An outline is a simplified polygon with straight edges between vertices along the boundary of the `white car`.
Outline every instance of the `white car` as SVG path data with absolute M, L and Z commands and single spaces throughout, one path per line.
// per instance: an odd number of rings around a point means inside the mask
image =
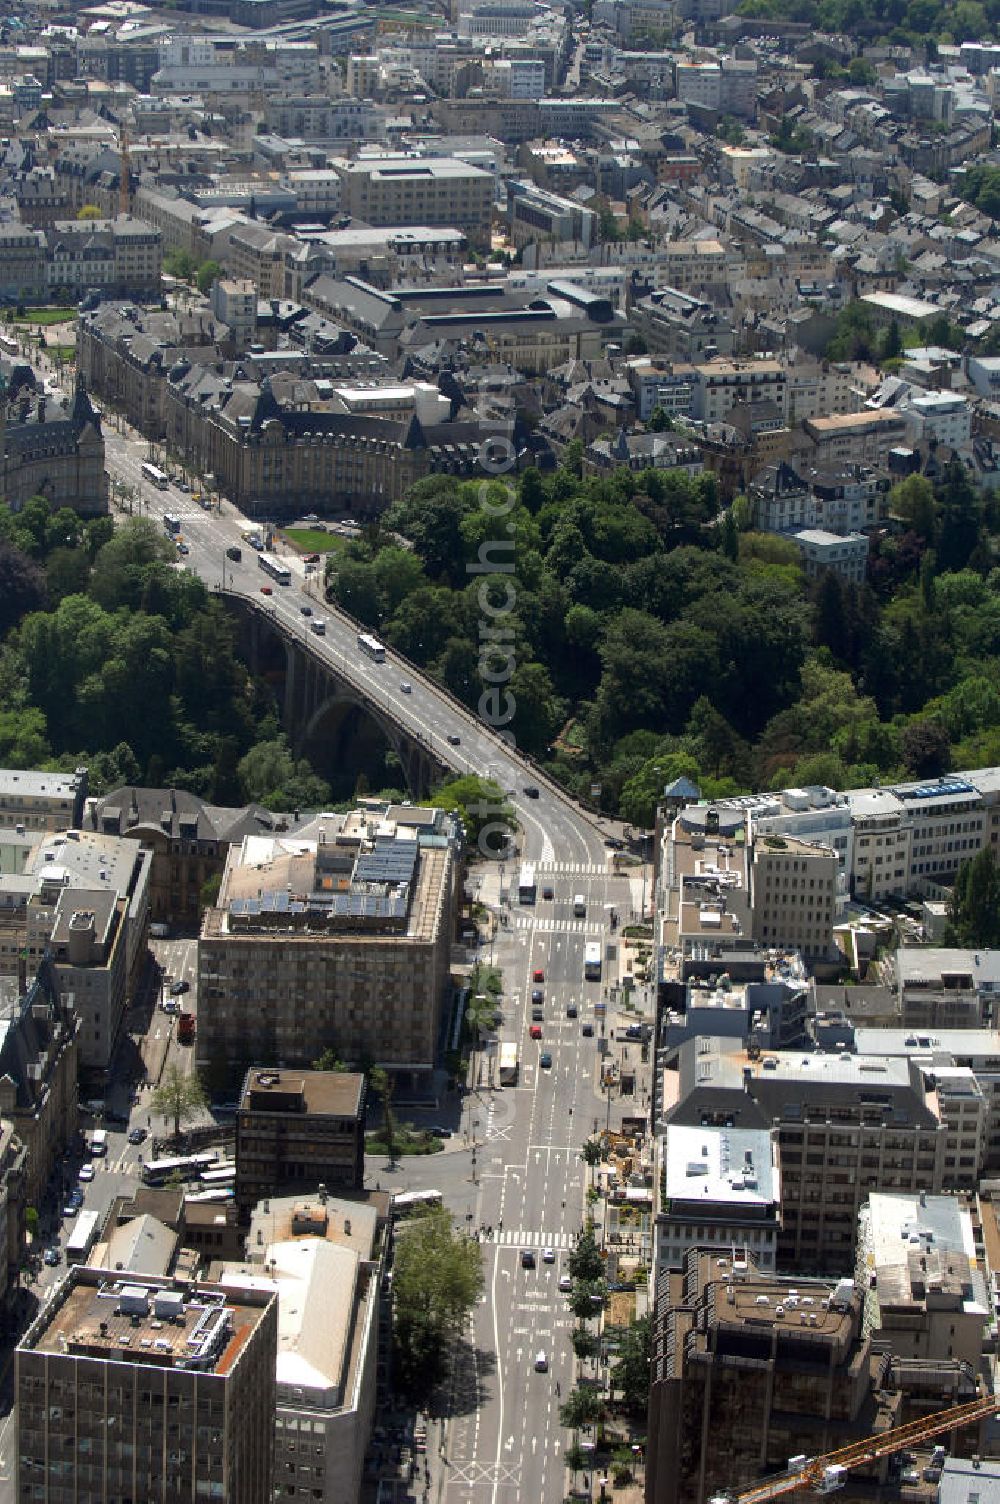
M 558 1287 L 560 1292 L 567 1293 L 572 1292 L 572 1280 L 569 1274 L 563 1274 L 560 1278 Z
M 412 691 L 412 685 L 406 680 L 400 682 L 400 688 L 403 693 L 409 695 Z
M 543 1251 L 543 1262 L 547 1264 L 553 1264 L 556 1258 L 555 1251 L 551 1248 L 545 1248 Z
M 534 1365 L 536 1372 L 548 1372 L 548 1358 L 545 1350 L 541 1350 L 536 1354 Z
M 78 1179 L 85 1182 L 92 1181 L 95 1177 L 95 1170 L 93 1164 L 83 1164 L 80 1168 L 78 1174 Z

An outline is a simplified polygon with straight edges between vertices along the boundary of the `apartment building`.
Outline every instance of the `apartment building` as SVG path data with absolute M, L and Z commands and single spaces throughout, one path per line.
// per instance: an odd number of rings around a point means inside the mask
M 93 287 L 127 296 L 159 297 L 162 263 L 162 236 L 152 224 L 127 216 L 114 219 L 64 220 L 55 222 L 46 233 L 46 289 L 49 294 L 72 298 Z
M 359 159 L 331 158 L 331 165 L 342 178 L 341 206 L 345 213 L 375 226 L 446 225 L 463 229 L 473 247 L 489 249 L 494 189 L 493 175 L 456 158 L 387 155 L 367 155 Z
M 781 1179 L 781 1220 L 777 1254 L 779 1267 L 808 1273 L 853 1266 L 858 1209 L 870 1190 L 940 1190 L 944 1180 L 946 1131 L 935 1090 L 916 1061 L 889 1056 L 873 1043 L 871 1054 L 800 1054 L 791 1051 L 745 1052 L 726 1040 L 699 1038 L 680 1047 L 676 1082 L 665 1095 L 676 1103 L 664 1113 L 664 1122 L 692 1126 L 712 1125 L 777 1130 Z
M 804 528 L 792 531 L 789 535 L 800 551 L 804 573 L 808 578 L 813 579 L 826 572 L 831 572 L 843 581 L 860 585 L 865 579 L 869 554 L 870 542 L 866 535 L 858 533 L 839 534 L 820 528 Z
M 964 1198 L 917 1193 L 912 1195 L 873 1193 L 860 1213 L 858 1283 L 864 1303 L 863 1326 L 890 1346 L 899 1359 L 958 1360 L 979 1373 L 993 1309 L 986 1274 L 978 1255 L 971 1211 Z
M 324 817 L 313 837 L 254 836 L 230 850 L 217 904 L 206 911 L 199 941 L 199 1067 L 217 1076 L 242 1076 L 255 1061 L 277 1060 L 286 1068 L 306 1067 L 330 1044 L 348 1061 L 372 1060 L 410 1081 L 427 1074 L 437 1056 L 441 1015 L 449 973 L 455 876 L 454 833 L 437 811 L 392 810 L 376 830 L 361 811 L 339 824 L 336 816 Z
M 346 1504 L 361 1497 L 363 1465 L 375 1415 L 380 1334 L 380 1291 L 385 1255 L 385 1235 L 373 1205 L 324 1195 L 305 1199 L 269 1198 L 258 1210 L 250 1226 L 246 1264 L 221 1265 L 219 1283 L 273 1288 L 278 1298 L 281 1339 L 277 1356 L 274 1478 L 275 1496 Z
M 776 1141 L 771 1131 L 707 1126 L 688 1127 L 672 1123 L 657 1140 L 658 1193 L 655 1204 L 654 1257 L 657 1285 L 665 1271 L 683 1269 L 692 1247 L 730 1254 L 734 1248 L 746 1249 L 762 1271 L 774 1272 L 781 1201 Z
M 787 373 L 785 365 L 777 360 L 763 359 L 743 362 L 718 359 L 694 366 L 692 416 L 706 423 L 718 423 L 726 420 L 735 404 L 774 402 L 783 424 L 787 421 Z
M 366 1077 L 344 1072 L 306 1071 L 295 1072 L 254 1067 L 245 1077 L 237 1117 L 236 1158 L 237 1162 L 236 1201 L 244 1213 L 267 1195 L 297 1188 L 313 1193 L 318 1186 L 361 1188 L 364 1171 L 364 1140 L 366 1101 Z
M 847 464 L 883 465 L 891 449 L 908 444 L 909 428 L 905 415 L 895 410 L 878 410 L 859 413 L 838 413 L 806 419 L 802 424 L 804 438 L 809 442 L 802 448 L 805 460 L 817 468 L 824 468 Z
M 82 823 L 84 803 L 87 794 L 88 772 L 84 766 L 71 773 L 38 772 L 31 770 L 0 770 L 0 828 L 24 828 L 33 831 L 54 831 L 77 827 Z
M 767 947 L 800 951 L 804 956 L 827 957 L 833 945 L 833 928 L 837 907 L 838 859 L 830 847 L 816 846 L 795 838 L 772 834 L 754 838 L 751 871 L 752 936 Z
M 33 976 L 0 978 L 0 1017 L 3 1032 L 0 1041 L 0 1119 L 10 1124 L 25 1155 L 14 1174 L 6 1178 L 8 1224 L 18 1221 L 20 1234 L 11 1233 L 8 1248 L 8 1278 L 20 1269 L 23 1251 L 23 1206 L 41 1204 L 52 1172 L 75 1140 L 77 1128 L 77 1093 L 80 1021 L 70 1001 L 61 995 L 48 960 L 44 961 Z M 12 1209 L 19 1197 L 23 1204 L 16 1218 Z
M 42 493 L 56 511 L 65 506 L 85 517 L 104 515 L 108 512 L 108 479 L 104 468 L 105 448 L 100 415 L 94 410 L 79 374 L 70 403 L 58 403 L 41 394 L 33 399 L 24 388 L 8 402 L 3 382 L 0 378 L 0 493 L 9 507 L 16 512 L 31 498 Z
M 19 1498 L 54 1497 L 70 1492 L 79 1504 L 104 1504 L 108 1498 L 169 1499 L 188 1504 L 207 1498 L 266 1504 L 273 1498 L 274 1422 L 278 1300 L 272 1290 L 146 1278 L 135 1280 L 78 1264 L 70 1268 L 16 1348 L 15 1386 L 18 1410 L 16 1472 Z
M 683 102 L 743 119 L 753 119 L 756 113 L 757 85 L 757 66 L 754 60 L 725 57 L 717 60 L 695 61 L 678 61 L 675 67 L 675 82 L 677 98 Z

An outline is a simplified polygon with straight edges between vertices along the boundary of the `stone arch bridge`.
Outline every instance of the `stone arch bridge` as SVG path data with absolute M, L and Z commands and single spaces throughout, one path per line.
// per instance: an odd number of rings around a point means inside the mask
M 448 769 L 426 741 L 401 724 L 388 703 L 378 669 L 362 660 L 346 669 L 332 660 L 325 638 L 313 634 L 305 617 L 300 632 L 281 621 L 274 609 L 240 595 L 227 593 L 224 597 L 227 607 L 239 619 L 242 651 L 250 671 L 270 684 L 281 710 L 283 725 L 296 757 L 307 757 L 337 791 L 353 792 L 356 775 L 378 769 L 389 751 L 395 756 L 410 797 L 423 798 Z M 395 781 L 390 763 L 385 782 L 388 787 Z

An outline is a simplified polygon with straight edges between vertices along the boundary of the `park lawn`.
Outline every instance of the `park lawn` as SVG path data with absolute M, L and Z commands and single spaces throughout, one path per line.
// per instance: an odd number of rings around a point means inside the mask
M 321 530 L 308 528 L 282 529 L 282 536 L 303 553 L 329 553 L 342 550 L 346 540 L 339 536 Z
M 76 360 L 77 351 L 75 345 L 68 345 L 59 344 L 55 345 L 46 345 L 44 353 L 57 362 L 71 363 Z
M 58 307 L 27 309 L 24 314 L 13 318 L 13 322 L 18 323 L 44 325 L 51 325 L 76 321 L 77 313 L 76 308 Z

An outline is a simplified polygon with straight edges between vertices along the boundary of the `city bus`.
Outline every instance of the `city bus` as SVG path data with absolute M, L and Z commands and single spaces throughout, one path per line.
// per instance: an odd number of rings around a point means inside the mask
M 424 1209 L 433 1209 L 442 1206 L 442 1194 L 440 1190 L 426 1190 L 412 1191 L 392 1194 L 391 1211 L 396 1218 L 405 1217 Z
M 218 1162 L 218 1150 L 206 1150 L 191 1155 L 144 1161 L 141 1173 L 143 1182 L 148 1185 L 162 1185 L 176 1175 L 184 1179 L 196 1179 Z
M 521 904 L 534 904 L 536 900 L 536 882 L 534 865 L 525 862 L 521 867 L 518 882 L 518 899 Z
M 599 942 L 586 943 L 585 949 L 584 972 L 585 979 L 600 981 L 602 973 L 602 963 L 601 946 Z
M 199 1182 L 207 1188 L 218 1188 L 235 1185 L 236 1168 L 234 1164 L 230 1164 L 204 1171 L 199 1175 Z
M 213 1189 L 208 1189 L 184 1195 L 185 1206 L 190 1203 L 226 1203 L 233 1200 L 235 1193 L 233 1187 L 217 1187 Z
M 174 537 L 180 533 L 181 529 L 181 521 L 179 517 L 174 514 L 168 513 L 163 514 L 163 525 L 166 532 L 169 536 Z
M 260 568 L 280 585 L 286 586 L 291 584 L 291 570 L 274 557 L 262 551 L 258 555 L 258 563 Z
M 360 632 L 357 637 L 357 646 L 376 662 L 384 662 L 386 655 L 385 647 L 372 635 Z
M 97 1238 L 99 1226 L 99 1215 L 97 1211 L 84 1209 L 80 1212 L 65 1245 L 65 1255 L 67 1264 L 77 1264 L 85 1262 Z
M 164 490 L 169 487 L 169 478 L 166 473 L 150 462 L 143 462 L 141 466 L 141 474 L 143 479 L 159 489 Z
M 517 1084 L 519 1069 L 518 1047 L 516 1042 L 505 1041 L 500 1043 L 498 1077 L 500 1086 L 513 1086 Z

